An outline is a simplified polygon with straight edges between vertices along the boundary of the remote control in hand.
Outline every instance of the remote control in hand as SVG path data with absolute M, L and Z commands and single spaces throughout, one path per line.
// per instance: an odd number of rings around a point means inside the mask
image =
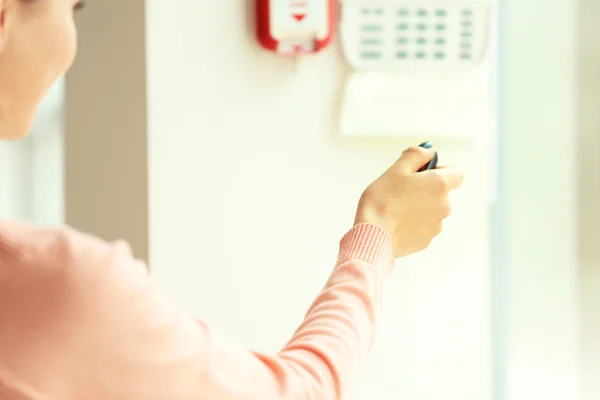
M 426 170 L 435 169 L 437 166 L 438 159 L 438 155 L 436 151 L 431 160 L 418 171 L 421 172 Z M 418 145 L 421 147 L 428 149 L 429 149 L 434 145 L 430 142 L 428 141 Z

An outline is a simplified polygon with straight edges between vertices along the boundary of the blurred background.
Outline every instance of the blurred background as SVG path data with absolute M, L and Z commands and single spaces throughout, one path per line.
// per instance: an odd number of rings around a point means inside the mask
M 402 260 L 389 281 L 379 339 L 352 399 L 487 400 L 598 400 L 600 394 L 600 248 L 596 230 L 600 223 L 600 4 L 592 0 L 455 2 L 340 1 L 342 34 L 324 51 L 292 60 L 262 49 L 257 40 L 255 1 L 209 1 L 93 0 L 79 16 L 80 54 L 71 72 L 48 94 L 29 139 L 16 143 L 0 143 L 0 216 L 53 224 L 66 223 L 109 240 L 125 237 L 158 278 L 198 316 L 206 319 L 230 337 L 252 348 L 276 352 L 290 337 L 333 267 L 339 239 L 351 226 L 357 201 L 363 189 L 395 160 L 406 146 L 434 140 L 442 163 L 455 165 L 466 171 L 465 187 L 452 198 L 454 214 L 429 250 Z M 468 9 L 471 5 L 489 10 L 480 58 L 468 66 L 386 67 L 386 79 L 379 79 L 377 60 L 353 60 L 351 23 L 358 9 Z M 368 107 L 396 109 L 396 117 L 385 114 L 366 124 Z M 398 130 L 381 134 L 384 117 L 398 124 Z M 383 99 L 379 105 L 360 104 L 360 98 Z M 425 121 L 442 121 L 441 128 L 423 125 Z M 448 114 L 450 103 L 464 106 Z

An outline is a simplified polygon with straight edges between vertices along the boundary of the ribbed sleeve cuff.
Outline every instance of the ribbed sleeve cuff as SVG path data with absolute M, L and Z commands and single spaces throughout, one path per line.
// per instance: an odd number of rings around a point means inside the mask
M 368 224 L 359 224 L 352 228 L 342 239 L 340 243 L 340 250 L 337 262 L 337 266 L 351 259 L 356 259 L 364 261 L 368 263 L 392 269 L 394 262 L 391 237 L 381 229 L 376 226 Z

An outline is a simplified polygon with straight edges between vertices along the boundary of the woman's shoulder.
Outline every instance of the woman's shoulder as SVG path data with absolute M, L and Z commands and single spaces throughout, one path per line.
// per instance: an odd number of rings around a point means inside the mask
M 6 221 L 0 220 L 0 261 L 27 264 L 42 264 L 47 268 L 58 266 L 64 270 L 73 265 L 93 265 L 104 264 L 113 259 L 116 252 L 122 255 L 130 255 L 129 245 L 122 243 L 109 243 L 95 236 L 80 232 L 66 225 L 56 226 L 39 226 L 32 223 L 20 221 Z
M 124 244 L 111 244 L 91 235 L 84 234 L 66 226 L 45 227 L 23 222 L 0 221 L 0 320 L 3 324 L 0 334 L 0 392 L 4 393 L 2 384 L 7 382 L 30 393 L 34 391 L 52 398 L 81 398 L 74 393 L 83 393 L 84 386 L 95 385 L 99 376 L 116 365 L 121 372 L 129 362 L 130 348 L 138 345 L 139 334 L 168 320 L 169 327 L 175 313 L 164 315 L 170 304 L 156 302 L 165 297 L 156 291 L 143 263 L 135 261 Z M 148 336 L 154 345 L 164 340 L 163 330 Z M 149 346 L 142 348 L 144 360 L 154 357 Z M 125 337 L 127 346 L 114 345 Z M 69 390 L 60 394 L 56 390 Z M 116 358 L 121 364 L 113 363 Z
M 109 243 L 95 236 L 83 233 L 67 226 L 46 227 L 24 222 L 9 222 L 0 220 L 0 292 L 7 287 L 17 288 L 23 293 L 44 292 L 49 298 L 55 295 L 79 304 L 83 307 L 85 302 L 89 303 L 86 307 L 102 298 L 107 301 L 141 287 L 148 287 L 149 275 L 145 264 L 134 259 L 129 246 L 123 242 Z M 96 293 L 92 301 L 89 294 Z
M 20 221 L 12 221 L 0 220 L 0 255 L 7 257 L 20 259 L 31 258 L 32 256 L 45 254 L 49 251 L 51 252 L 61 245 L 64 240 L 69 236 L 64 228 L 60 227 L 47 227 L 37 226 L 31 223 Z

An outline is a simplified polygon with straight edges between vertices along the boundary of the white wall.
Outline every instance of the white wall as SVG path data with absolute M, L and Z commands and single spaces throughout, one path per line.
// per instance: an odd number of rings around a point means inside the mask
M 579 399 L 579 347 L 578 236 L 577 232 L 579 179 L 578 172 L 577 105 L 577 31 L 578 5 L 575 1 L 510 0 L 501 2 L 504 37 L 501 48 L 501 110 L 500 119 L 505 137 L 501 148 L 502 154 L 508 264 L 508 364 L 507 395 L 510 400 L 542 399 L 549 400 Z
M 209 320 L 230 337 L 252 347 L 277 351 L 289 338 L 333 267 L 339 239 L 351 226 L 356 203 L 363 188 L 398 157 L 409 141 L 342 141 L 336 134 L 336 120 L 342 83 L 348 71 L 337 46 L 323 54 L 302 60 L 297 73 L 290 72 L 289 63 L 259 51 L 253 40 L 245 2 L 204 2 L 187 0 L 174 5 L 161 1 L 147 1 L 150 222 L 150 261 L 153 271 L 199 315 Z M 468 176 L 464 189 L 454 199 L 455 212 L 442 237 L 427 252 L 401 262 L 389 283 L 379 339 L 371 364 L 359 385 L 355 398 L 484 400 L 490 397 L 488 217 L 489 154 L 484 140 L 469 144 L 439 143 L 443 163 L 454 163 L 466 169 Z

